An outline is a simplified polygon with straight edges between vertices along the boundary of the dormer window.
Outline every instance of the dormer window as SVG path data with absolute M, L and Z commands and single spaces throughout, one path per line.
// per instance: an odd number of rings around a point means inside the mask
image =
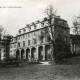
M 29 25 L 27 25 L 29 32 L 31 30 L 31 26 Z
M 37 19 L 37 23 L 40 23 L 39 19 L 38 21 Z
M 44 27 L 44 23 L 40 23 L 42 24 L 42 27 Z
M 11 39 L 11 42 L 13 42 L 13 39 Z
M 19 34 L 21 34 L 21 31 L 19 29 Z
M 24 27 L 23 32 L 26 32 L 26 29 Z
M 34 27 L 35 30 L 36 28 L 37 27 L 35 23 L 33 23 Z
M 47 18 L 44 18 L 44 21 L 47 21 Z
M 31 27 L 29 26 L 28 28 L 30 32 L 31 28 Z

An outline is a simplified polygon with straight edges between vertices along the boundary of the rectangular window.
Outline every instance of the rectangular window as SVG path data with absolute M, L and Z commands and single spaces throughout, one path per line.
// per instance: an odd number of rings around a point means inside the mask
M 25 46 L 25 41 L 23 41 L 23 46 Z
M 36 44 L 36 39 L 32 39 L 34 40 L 34 44 Z
M 58 39 L 60 43 L 62 41 L 61 37 L 62 39 L 61 35 L 58 35 Z
M 26 33 L 26 37 L 27 39 L 27 35 Z
M 21 34 L 21 31 L 19 29 L 19 34 Z
M 67 37 L 64 37 L 64 42 L 67 42 Z
M 44 38 L 42 36 L 41 38 L 41 43 L 45 42 L 44 41 Z
M 16 44 L 14 44 L 14 47 L 16 47 Z
M 34 36 L 36 36 L 36 32 L 34 32 Z
M 23 35 L 23 40 L 25 37 L 25 35 Z
M 12 44 L 10 47 L 12 48 Z
M 20 41 L 18 44 L 18 47 L 20 47 Z
M 28 37 L 30 37 L 30 33 L 28 33 Z
M 28 45 L 30 45 L 30 40 L 28 40 Z

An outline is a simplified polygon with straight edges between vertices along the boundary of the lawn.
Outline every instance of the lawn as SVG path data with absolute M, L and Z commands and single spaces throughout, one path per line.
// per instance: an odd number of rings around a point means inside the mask
M 31 65 L 33 64 L 29 64 L 25 66 L 21 67 L 10 67 L 0 68 L 0 80 L 80 80 L 80 64 L 76 64 L 76 65 L 69 63 L 71 64 L 64 64 L 66 65 L 62 64 L 53 64 L 49 65 L 35 64 Z

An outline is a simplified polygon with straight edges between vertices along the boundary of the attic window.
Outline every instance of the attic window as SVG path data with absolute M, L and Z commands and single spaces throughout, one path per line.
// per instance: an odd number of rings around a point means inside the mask
M 28 28 L 29 32 L 31 29 L 30 25 Z
M 27 25 L 29 32 L 31 30 L 31 26 L 29 25 Z
M 26 32 L 26 29 L 24 27 L 23 32 Z
M 19 34 L 21 34 L 21 31 L 19 29 Z
M 42 24 L 42 27 L 44 27 L 44 23 L 40 23 Z
M 44 21 L 47 21 L 47 18 L 44 18 Z
M 37 23 L 40 23 L 39 19 L 38 21 L 37 19 Z

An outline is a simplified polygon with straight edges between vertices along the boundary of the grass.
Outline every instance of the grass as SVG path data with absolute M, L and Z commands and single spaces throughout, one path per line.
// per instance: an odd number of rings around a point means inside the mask
M 78 58 L 71 58 L 70 61 L 69 59 L 67 63 L 70 63 L 68 64 L 60 64 L 62 65 L 58 64 L 57 65 L 52 63 L 50 64 L 52 65 L 48 65 L 36 64 L 32 65 L 34 64 L 31 65 L 27 64 L 26 66 L 20 67 L 12 67 L 8 68 L 10 67 L 0 68 L 0 80 L 80 80 L 80 62 L 79 64 L 80 61 L 80 57 L 76 57 Z M 77 64 L 75 66 L 74 63 L 75 63 Z M 79 62 L 77 63 L 75 62 Z

